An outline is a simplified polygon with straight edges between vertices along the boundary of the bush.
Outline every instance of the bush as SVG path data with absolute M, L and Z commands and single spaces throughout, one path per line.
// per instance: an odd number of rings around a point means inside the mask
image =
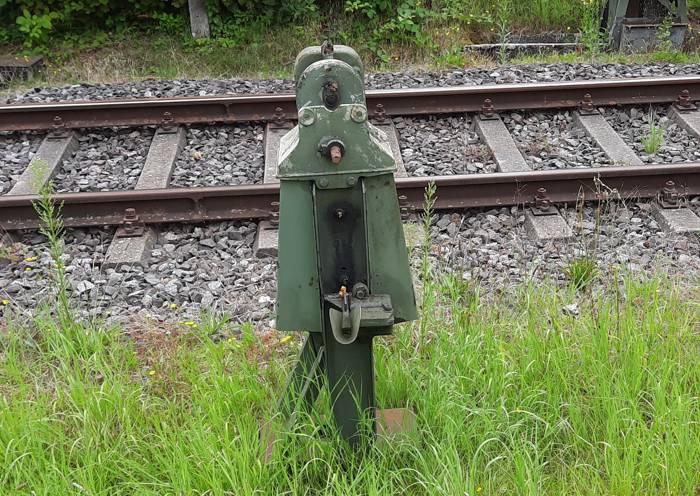
M 188 33 L 187 0 L 73 0 L 69 2 L 61 0 L 0 0 L 0 43 L 22 43 L 27 49 L 45 46 L 54 37 L 66 38 L 68 34 L 112 31 L 150 22 L 158 30 L 171 33 L 176 32 Z M 262 26 L 281 25 L 301 22 L 316 14 L 318 8 L 315 0 L 210 0 L 206 3 L 214 37 L 229 37 L 253 25 Z
M 143 18 L 151 18 L 155 12 L 179 13 L 186 5 L 186 0 L 172 0 L 164 2 L 160 0 L 74 0 L 67 2 L 60 0 L 0 0 L 0 24 L 6 26 L 6 41 L 21 42 L 28 48 L 45 45 L 54 36 L 76 31 L 85 32 L 93 32 L 97 30 L 111 30 Z

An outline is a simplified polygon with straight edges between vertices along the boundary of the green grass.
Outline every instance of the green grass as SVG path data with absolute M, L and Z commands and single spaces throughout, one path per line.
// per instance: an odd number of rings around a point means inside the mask
M 115 83 L 148 79 L 225 79 L 233 77 L 250 78 L 291 78 L 295 56 L 304 47 L 318 42 L 322 35 L 312 30 L 300 34 L 287 28 L 271 34 L 267 40 L 229 48 L 211 45 L 194 48 L 183 47 L 178 38 L 170 35 L 142 35 L 116 40 L 101 47 L 88 49 L 62 48 L 48 56 L 46 73 L 29 81 L 15 80 L 5 89 L 0 89 L 0 96 L 38 86 L 89 83 Z M 471 40 L 464 31 L 435 29 L 435 38 L 441 44 L 431 48 L 388 43 L 381 48 L 389 55 L 386 61 L 377 60 L 367 48 L 366 39 L 359 38 L 356 42 L 349 41 L 360 53 L 368 72 L 443 69 L 495 66 L 497 62 L 481 57 L 466 54 L 460 49 Z M 657 63 L 666 62 L 687 64 L 700 62 L 700 53 L 694 51 L 688 53 L 664 51 L 632 56 L 618 53 L 580 54 L 556 54 L 537 56 L 523 56 L 507 62 L 509 66 L 540 63 Z
M 173 327 L 112 329 L 57 321 L 47 308 L 32 318 L 6 319 L 0 338 L 0 494 L 153 494 L 444 494 L 448 495 L 509 494 L 694 494 L 700 482 L 700 336 L 697 285 L 689 291 L 666 278 L 637 281 L 627 278 L 619 289 L 581 294 L 549 284 L 527 285 L 492 302 L 481 299 L 478 289 L 454 278 L 432 283 L 421 323 L 397 327 L 395 337 L 378 339 L 376 354 L 378 403 L 385 407 L 410 406 L 418 415 L 414 433 L 377 443 L 362 456 L 350 453 L 330 434 L 328 407 L 324 402 L 290 434 L 282 435 L 269 464 L 262 463 L 258 426 L 275 414 L 275 404 L 297 350 L 296 340 L 286 344 L 277 334 L 255 335 L 246 327 L 241 339 L 227 323 L 223 331 L 232 337 L 214 343 L 208 336 L 214 319 Z M 561 309 L 576 300 L 581 313 L 574 317 Z
M 565 269 L 565 273 L 572 287 L 577 290 L 583 289 L 589 286 L 593 281 L 597 275 L 597 267 L 595 258 L 587 256 L 585 256 L 571 261 Z
M 649 154 L 653 154 L 657 152 L 664 143 L 664 130 L 658 123 L 652 109 L 650 109 L 649 116 L 649 132 L 642 140 L 642 144 L 645 152 Z

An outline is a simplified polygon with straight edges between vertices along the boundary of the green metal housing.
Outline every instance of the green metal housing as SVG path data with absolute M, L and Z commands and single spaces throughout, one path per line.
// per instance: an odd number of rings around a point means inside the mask
M 386 135 L 368 122 L 364 91 L 362 63 L 350 47 L 325 45 L 306 49 L 296 58 L 295 77 L 299 124 L 283 137 L 280 144 L 277 175 L 280 181 L 279 256 L 276 328 L 285 331 L 306 331 L 310 333 L 282 405 L 284 413 L 293 417 L 301 401 L 312 403 L 318 390 L 317 381 L 325 375 L 331 394 L 334 414 L 343 436 L 357 442 L 362 425 L 374 425 L 374 387 L 372 353 L 372 337 L 391 333 L 394 323 L 417 319 L 417 311 L 393 174 L 396 166 Z

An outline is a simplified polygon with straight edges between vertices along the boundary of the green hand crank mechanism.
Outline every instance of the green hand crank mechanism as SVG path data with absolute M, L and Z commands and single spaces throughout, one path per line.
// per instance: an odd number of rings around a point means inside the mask
M 366 433 L 371 436 L 376 432 L 376 417 L 372 341 L 375 336 L 392 334 L 393 324 L 418 318 L 393 173 L 397 167 L 386 134 L 369 123 L 364 91 L 363 66 L 356 52 L 347 46 L 333 46 L 327 42 L 320 47 L 307 47 L 297 57 L 294 70 L 299 124 L 282 137 L 278 158 L 278 176 L 280 183 L 279 248 L 277 323 L 278 330 L 309 332 L 281 403 L 282 413 L 293 420 L 298 410 L 315 402 L 324 375 L 329 390 L 334 417 L 343 437 L 356 445 Z M 363 426 L 369 426 L 370 432 L 363 432 Z

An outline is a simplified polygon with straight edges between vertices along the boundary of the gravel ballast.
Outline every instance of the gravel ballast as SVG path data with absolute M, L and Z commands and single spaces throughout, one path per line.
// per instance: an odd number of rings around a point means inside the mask
M 6 133 L 0 132 L 0 194 L 6 193 L 12 188 L 15 183 L 17 178 L 24 172 L 40 145 L 43 138 L 41 134 L 24 132 Z
M 83 316 L 122 320 L 137 316 L 172 321 L 184 318 L 199 318 L 201 310 L 217 309 L 228 314 L 235 322 L 262 321 L 271 315 L 276 261 L 271 259 L 259 259 L 252 256 L 256 223 L 223 222 L 202 226 L 180 225 L 164 226 L 152 251 L 149 265 L 144 269 L 138 266 L 100 270 L 113 232 L 103 229 L 69 229 L 66 235 L 65 255 L 66 271 L 71 282 L 70 290 L 76 311 Z M 27 233 L 11 249 L 11 256 L 0 258 L 0 298 L 6 302 L 0 309 L 28 309 L 52 296 L 49 278 L 50 261 L 46 239 L 38 233 Z
M 691 76 L 700 74 L 700 64 L 672 64 L 664 63 L 651 65 L 631 64 L 579 64 L 558 63 L 554 64 L 511 65 L 439 71 L 414 71 L 366 74 L 365 80 L 367 89 L 391 89 L 448 86 L 520 83 L 672 76 Z M 150 80 L 120 84 L 83 84 L 40 88 L 9 94 L 5 100 L 10 103 L 95 99 L 93 100 L 195 96 L 258 93 L 292 93 L 294 89 L 293 81 L 286 79 L 248 80 L 235 78 L 227 80 L 182 80 L 166 81 Z
M 653 204 L 648 202 L 638 203 L 625 204 L 608 203 L 599 209 L 588 203 L 582 210 L 562 209 L 563 215 L 576 234 L 573 240 L 540 242 L 530 239 L 525 231 L 523 210 L 513 207 L 485 210 L 468 214 L 446 214 L 440 216 L 430 231 L 435 244 L 431 251 L 432 263 L 443 273 L 452 273 L 464 279 L 478 281 L 485 291 L 500 291 L 514 284 L 530 279 L 550 278 L 563 283 L 567 282 L 567 269 L 573 261 L 585 258 L 595 260 L 597 272 L 601 279 L 609 280 L 616 266 L 638 276 L 661 268 L 662 272 L 672 275 L 688 276 L 692 280 L 696 280 L 700 271 L 700 238 L 695 234 L 670 234 L 663 231 L 652 216 Z M 692 205 L 697 213 L 700 209 L 700 198 Z
M 66 240 L 65 259 L 76 309 L 81 315 L 120 320 L 137 317 L 168 321 L 200 318 L 202 311 L 226 312 L 234 322 L 254 321 L 258 326 L 269 326 L 274 315 L 276 259 L 257 259 L 252 252 L 257 225 L 252 222 L 223 222 L 197 226 L 164 226 L 152 251 L 150 264 L 145 270 L 139 267 L 99 270 L 113 233 L 102 229 L 69 229 Z M 666 234 L 651 215 L 652 203 L 634 203 L 628 205 L 607 203 L 598 215 L 594 205 L 588 203 L 580 213 L 570 208 L 562 212 L 575 232 L 575 239 L 567 241 L 535 242 L 525 233 L 523 209 L 512 207 L 437 215 L 431 230 L 431 262 L 438 275 L 448 273 L 479 283 L 484 293 L 503 291 L 522 281 L 550 278 L 564 285 L 567 281 L 566 270 L 572 261 L 586 257 L 594 258 L 601 281 L 606 281 L 618 266 L 638 277 L 655 270 L 697 281 L 700 270 L 700 238 L 695 234 Z M 0 311 L 30 309 L 50 294 L 48 276 L 49 258 L 44 237 L 37 233 L 26 233 L 12 251 L 12 256 L 0 258 L 0 299 L 7 301 Z M 421 251 L 417 246 L 413 252 L 412 263 L 415 275 L 419 273 Z M 689 205 L 700 215 L 700 198 Z
M 424 118 L 394 118 L 393 121 L 398 132 L 402 158 L 409 176 L 435 176 L 495 172 L 496 166 L 489 148 L 481 143 L 475 132 L 469 129 L 467 119 L 463 116 L 436 117 L 432 116 Z
M 650 107 L 626 107 L 622 109 L 608 108 L 601 109 L 607 120 L 613 128 L 637 154 L 644 163 L 676 163 L 700 161 L 700 144 L 698 139 L 692 136 L 668 117 L 668 106 L 655 105 Z M 648 152 L 645 148 L 645 140 L 649 140 L 652 125 L 658 128 L 663 141 L 655 152 L 653 146 Z
M 534 170 L 609 166 L 613 164 L 597 145 L 593 139 L 589 137 L 583 129 L 574 126 L 572 112 L 504 113 L 501 117 L 530 167 Z
M 114 129 L 82 130 L 77 139 L 79 144 L 78 150 L 69 158 L 65 160 L 53 179 L 56 192 L 79 192 L 125 190 L 134 189 L 144 165 L 154 130 L 145 128 L 122 128 Z
M 194 187 L 262 183 L 264 171 L 264 127 L 256 124 L 238 124 L 233 126 L 225 125 L 216 125 L 204 127 L 188 127 L 187 132 L 187 143 L 177 159 L 171 180 L 171 186 L 184 187 Z
M 225 222 L 196 226 L 162 226 L 148 266 L 100 270 L 114 230 L 110 229 L 68 229 L 64 252 L 75 310 L 82 315 L 121 320 L 136 317 L 170 321 L 199 318 L 201 311 L 227 312 L 235 323 L 250 320 L 267 327 L 274 315 L 276 260 L 254 258 L 255 222 Z M 697 280 L 700 269 L 700 238 L 695 234 L 666 234 L 653 219 L 649 201 L 624 205 L 609 204 L 599 216 L 591 204 L 578 213 L 569 207 L 563 213 L 577 234 L 572 241 L 535 242 L 525 232 L 523 210 L 513 207 L 437 215 L 431 231 L 431 261 L 438 271 L 480 283 L 486 292 L 498 291 L 525 280 L 549 277 L 566 284 L 566 268 L 572 261 L 586 256 L 595 259 L 601 279 L 608 278 L 618 264 L 638 275 L 657 269 Z M 263 127 L 242 123 L 235 126 L 194 126 L 188 129 L 186 145 L 178 158 L 171 183 L 175 186 L 197 186 L 261 182 L 263 171 Z M 370 74 L 366 79 L 370 88 L 396 88 L 699 74 L 700 65 L 622 65 L 556 64 L 535 66 L 517 66 L 424 73 Z M 409 174 L 428 175 L 493 172 L 495 164 L 462 115 L 436 118 L 405 118 L 393 120 L 400 134 L 400 149 Z M 153 129 L 83 131 L 78 152 L 66 162 L 53 181 L 59 191 L 92 191 L 133 188 L 144 164 Z M 572 128 L 570 114 L 553 112 L 532 112 L 502 116 L 532 168 L 576 167 L 609 165 L 600 150 L 587 138 Z M 259 81 L 148 81 L 118 85 L 83 85 L 43 89 L 12 97 L 13 102 L 155 97 L 293 91 L 290 80 Z M 0 313 L 23 312 L 49 296 L 47 243 L 38 232 L 28 232 L 0 258 Z M 645 156 L 636 143 L 645 131 L 644 108 L 633 117 L 629 108 L 605 110 L 605 116 L 645 162 L 699 161 L 697 143 L 673 123 L 664 121 L 666 142 L 656 154 Z M 0 135 L 0 151 L 11 149 L 3 154 L 0 187 L 8 190 L 15 172 L 7 157 L 28 162 L 41 141 L 41 135 Z M 622 111 L 637 125 L 619 123 Z M 700 215 L 700 199 L 695 198 L 690 207 Z M 417 270 L 420 252 L 417 248 L 411 261 Z M 659 106 L 659 122 L 666 118 L 665 106 Z

